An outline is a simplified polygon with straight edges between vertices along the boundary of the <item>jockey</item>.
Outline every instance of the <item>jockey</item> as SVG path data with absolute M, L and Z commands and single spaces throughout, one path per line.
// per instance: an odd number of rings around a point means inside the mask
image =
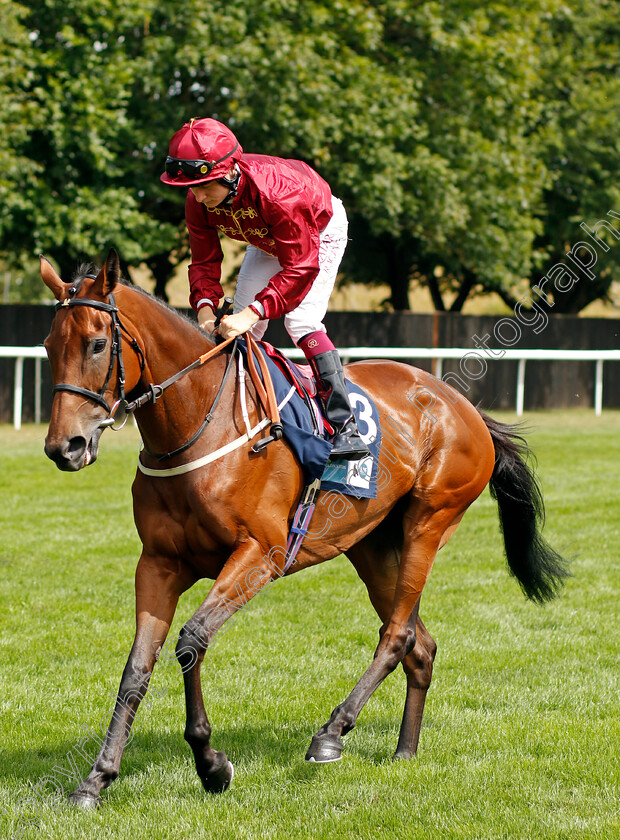
M 189 267 L 190 303 L 198 313 L 199 326 L 208 331 L 214 330 L 215 312 L 223 292 L 220 280 L 223 255 L 218 234 L 247 243 L 236 286 L 233 314 L 223 318 L 217 330 L 225 339 L 249 332 L 258 340 L 264 335 L 270 319 L 283 317 L 286 329 L 293 342 L 302 349 L 315 375 L 327 419 L 335 430 L 331 458 L 356 460 L 370 454 L 359 434 L 349 401 L 340 358 L 322 323 L 347 241 L 347 216 L 341 201 L 331 195 L 330 187 L 311 167 L 300 161 L 255 154 L 245 154 L 235 135 L 224 125 L 212 118 L 193 119 L 172 136 L 162 181 L 171 186 L 188 188 L 185 210 L 192 260 Z

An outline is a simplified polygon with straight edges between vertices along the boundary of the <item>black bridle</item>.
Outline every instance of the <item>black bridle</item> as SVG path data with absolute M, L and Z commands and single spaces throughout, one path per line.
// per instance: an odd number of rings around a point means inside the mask
M 212 356 L 213 352 L 205 354 L 188 366 L 158 385 L 150 384 L 146 392 L 131 402 L 127 401 L 125 393 L 125 373 L 122 354 L 122 333 L 126 335 L 132 348 L 138 357 L 141 371 L 146 367 L 144 354 L 137 341 L 122 324 L 113 294 L 108 295 L 109 303 L 86 298 L 78 298 L 70 297 L 56 304 L 56 310 L 78 306 L 84 306 L 107 312 L 111 315 L 111 330 L 112 336 L 110 360 L 105 381 L 99 392 L 68 383 L 61 383 L 54 386 L 53 393 L 63 391 L 78 394 L 87 398 L 102 406 L 108 413 L 108 417 L 100 423 L 100 428 L 114 427 L 116 409 L 120 407 L 125 416 L 149 402 L 154 403 L 160 398 L 166 389 L 191 371 L 199 367 Z M 164 454 L 147 453 L 160 461 L 170 458 L 185 451 L 197 441 L 213 418 L 213 413 L 219 402 L 230 373 L 237 346 L 236 338 L 221 343 L 217 352 L 233 341 L 233 345 L 222 382 L 214 401 L 201 426 L 189 441 L 172 451 Z M 111 408 L 104 396 L 113 374 L 115 365 L 117 369 L 118 398 Z M 95 275 L 84 275 L 89 278 L 95 279 Z
M 111 331 L 112 339 L 109 365 L 104 384 L 99 392 L 94 391 L 75 385 L 67 383 L 61 383 L 54 386 L 53 393 L 63 391 L 78 394 L 91 400 L 104 408 L 111 416 L 113 411 L 104 396 L 109 384 L 116 365 L 117 373 L 118 399 L 121 403 L 125 401 L 125 372 L 122 354 L 122 332 L 126 335 L 132 348 L 138 357 L 141 371 L 145 368 L 144 355 L 137 341 L 128 331 L 121 322 L 113 294 L 109 294 L 109 303 L 85 298 L 68 298 L 56 304 L 56 310 L 78 306 L 84 306 L 106 312 L 111 315 Z

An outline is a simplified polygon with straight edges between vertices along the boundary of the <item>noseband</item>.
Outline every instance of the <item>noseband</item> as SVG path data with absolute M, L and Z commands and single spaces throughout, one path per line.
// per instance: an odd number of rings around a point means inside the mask
M 56 304 L 55 310 L 77 306 L 84 306 L 106 312 L 111 315 L 111 328 L 112 340 L 109 367 L 105 381 L 100 391 L 96 392 L 79 386 L 66 383 L 61 383 L 54 386 L 53 393 L 63 391 L 78 394 L 91 400 L 104 408 L 111 416 L 112 410 L 104 396 L 113 374 L 116 365 L 117 371 L 117 380 L 119 401 L 125 401 L 125 373 L 122 354 L 122 333 L 125 333 L 132 348 L 138 357 L 141 371 L 143 371 L 145 366 L 144 355 L 137 341 L 127 330 L 121 322 L 113 294 L 109 294 L 109 303 L 85 298 L 68 298 L 61 302 Z
M 121 322 L 113 294 L 108 295 L 109 303 L 85 298 L 68 298 L 56 304 L 56 311 L 75 306 L 84 306 L 107 312 L 111 315 L 111 326 L 112 340 L 110 361 L 105 382 L 99 392 L 68 383 L 61 383 L 54 386 L 53 392 L 67 392 L 81 395 L 103 407 L 108 413 L 108 417 L 100 423 L 100 428 L 110 427 L 114 429 L 114 416 L 118 406 L 122 407 L 125 417 L 147 403 L 155 403 L 168 387 L 221 352 L 233 341 L 236 349 L 236 339 L 227 339 L 183 369 L 157 385 L 151 384 L 146 392 L 131 402 L 127 401 L 125 393 L 125 373 L 122 354 L 122 332 L 126 335 L 132 348 L 138 357 L 141 371 L 145 370 L 145 360 L 143 352 L 135 338 L 131 335 Z M 212 418 L 212 414 L 219 401 L 232 366 L 234 351 L 230 357 L 222 383 L 212 406 L 199 430 L 187 443 L 171 452 L 163 455 L 153 455 L 160 460 L 172 457 L 190 447 L 200 436 Z M 118 399 L 111 408 L 104 396 L 114 372 L 115 362 L 117 370 Z M 95 275 L 84 275 L 90 278 L 95 279 Z

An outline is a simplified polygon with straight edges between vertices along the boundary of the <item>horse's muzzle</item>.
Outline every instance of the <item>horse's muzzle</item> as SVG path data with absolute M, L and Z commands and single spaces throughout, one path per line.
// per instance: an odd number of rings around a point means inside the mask
M 83 436 L 77 436 L 57 442 L 51 442 L 47 439 L 44 447 L 46 456 L 55 462 L 58 468 L 64 471 L 77 471 L 95 461 L 97 457 L 99 434 L 95 434 L 88 443 Z

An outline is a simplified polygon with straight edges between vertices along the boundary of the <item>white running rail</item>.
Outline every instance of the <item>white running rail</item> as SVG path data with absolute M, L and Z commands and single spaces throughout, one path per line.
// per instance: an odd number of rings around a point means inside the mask
M 594 407 L 596 416 L 601 416 L 603 401 L 603 365 L 605 361 L 620 361 L 620 350 L 560 350 L 538 349 L 505 349 L 501 359 L 492 356 L 494 361 L 518 360 L 516 398 L 516 414 L 522 416 L 524 409 L 526 361 L 595 361 Z M 341 347 L 339 352 L 344 362 L 362 359 L 390 359 L 402 361 L 424 359 L 433 360 L 433 374 L 441 379 L 444 360 L 460 360 L 473 353 L 481 355 L 475 348 L 427 348 Z M 35 358 L 34 418 L 36 423 L 41 423 L 41 360 L 47 357 L 44 347 L 0 346 L 0 358 L 15 358 L 15 368 L 13 406 L 13 424 L 16 430 L 21 428 L 23 395 L 23 364 L 25 358 Z M 282 351 L 291 359 L 305 360 L 303 352 L 297 348 Z M 499 348 L 491 348 L 494 355 L 500 352 Z

